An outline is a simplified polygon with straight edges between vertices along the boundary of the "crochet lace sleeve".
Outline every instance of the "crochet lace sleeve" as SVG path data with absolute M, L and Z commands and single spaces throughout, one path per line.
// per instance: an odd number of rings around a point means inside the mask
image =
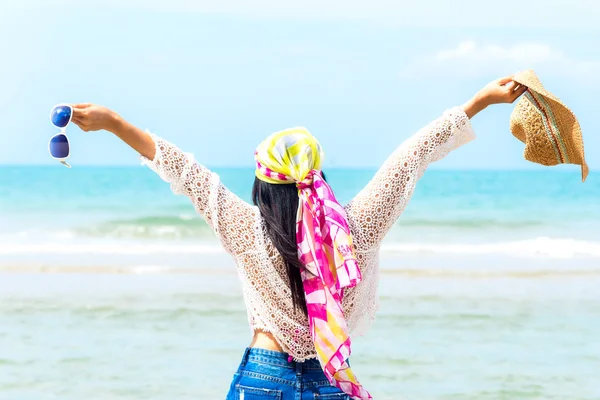
M 156 145 L 156 154 L 153 161 L 141 156 L 142 164 L 148 166 L 164 180 L 170 184 L 172 190 L 175 194 L 188 196 L 197 211 L 213 229 L 228 252 L 234 255 L 238 255 L 250 249 L 254 240 L 253 222 L 255 217 L 255 208 L 238 197 L 230 191 L 221 183 L 218 175 L 196 162 L 192 154 L 182 152 L 179 148 L 165 140 L 154 135 L 150 134 Z
M 347 214 L 352 221 L 355 228 L 355 240 L 358 247 L 367 250 L 377 246 L 404 210 L 412 195 L 417 182 L 424 173 L 429 164 L 441 159 L 453 150 L 475 138 L 469 119 L 460 106 L 446 111 L 443 115 L 426 126 L 406 141 L 389 157 L 370 182 L 346 207 Z

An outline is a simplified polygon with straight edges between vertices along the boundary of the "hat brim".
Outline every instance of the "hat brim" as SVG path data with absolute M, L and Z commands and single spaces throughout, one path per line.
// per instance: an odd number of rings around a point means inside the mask
M 577 164 L 581 165 L 582 173 L 582 180 L 584 182 L 589 172 L 589 167 L 585 161 L 581 128 L 574 113 L 557 97 L 553 94 L 545 89 L 541 82 L 533 70 L 526 70 L 520 72 L 513 77 L 513 81 L 526 86 L 529 90 L 537 93 L 549 100 L 552 109 L 558 116 L 559 114 L 568 115 L 568 119 L 573 121 L 571 136 L 573 141 L 581 143 L 579 150 L 581 154 L 579 156 L 582 162 Z

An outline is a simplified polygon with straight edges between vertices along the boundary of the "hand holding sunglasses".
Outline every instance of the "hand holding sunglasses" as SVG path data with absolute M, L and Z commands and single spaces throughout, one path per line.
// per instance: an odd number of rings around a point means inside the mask
M 69 168 L 71 166 L 65 161 L 69 158 L 70 152 L 70 146 L 68 138 L 66 135 L 66 127 L 72 122 L 78 126 L 82 131 L 113 130 L 114 126 L 118 120 L 118 115 L 107 108 L 100 106 L 87 103 L 70 105 L 68 104 L 60 104 L 54 107 L 51 112 L 50 118 L 53 125 L 62 130 L 50 139 L 49 145 L 49 149 L 51 156 Z
M 89 103 L 68 105 L 64 104 L 54 107 L 51 114 L 51 120 L 53 124 L 61 129 L 61 132 L 53 137 L 50 142 L 50 152 L 53 157 L 65 165 L 69 167 L 65 160 L 69 155 L 69 143 L 65 133 L 67 125 L 72 122 L 85 132 L 94 131 L 105 130 L 114 134 L 143 156 L 153 160 L 156 151 L 154 141 L 151 136 L 147 133 L 121 118 L 119 114 L 105 107 Z
M 120 119 L 117 113 L 105 107 L 98 105 L 87 103 L 73 104 L 73 122 L 82 130 L 86 132 L 91 131 L 106 130 L 112 132 L 116 129 L 116 125 L 119 123 Z

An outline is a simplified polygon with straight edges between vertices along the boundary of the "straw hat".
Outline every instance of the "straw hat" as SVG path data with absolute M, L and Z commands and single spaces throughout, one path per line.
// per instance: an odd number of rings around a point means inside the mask
M 581 165 L 582 173 L 582 181 L 586 180 L 589 170 L 584 158 L 584 149 L 581 128 L 573 112 L 555 96 L 546 90 L 532 70 L 528 70 L 518 73 L 512 80 L 527 87 L 528 89 L 517 104 L 510 118 L 510 130 L 515 137 L 525 144 L 524 156 L 527 160 L 544 165 L 571 164 Z

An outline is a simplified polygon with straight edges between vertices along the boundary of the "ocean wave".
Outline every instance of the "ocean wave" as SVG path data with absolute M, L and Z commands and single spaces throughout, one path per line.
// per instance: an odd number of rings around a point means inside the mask
M 132 219 L 120 219 L 104 222 L 94 226 L 88 227 L 79 227 L 75 228 L 71 231 L 75 236 L 88 237 L 124 238 L 175 239 L 200 238 L 214 236 L 213 232 L 209 225 L 202 219 L 192 214 L 181 214 L 177 216 L 151 216 Z
M 176 216 L 150 216 L 132 219 L 119 219 L 107 221 L 90 227 L 77 227 L 70 232 L 75 236 L 92 237 L 121 238 L 175 239 L 202 238 L 214 236 L 213 232 L 204 219 L 192 214 L 181 214 Z M 544 221 L 536 220 L 519 220 L 515 221 L 480 218 L 433 219 L 415 218 L 407 218 L 398 222 L 391 230 L 403 231 L 408 228 L 467 230 L 492 229 L 514 230 L 540 227 L 544 225 Z
M 182 213 L 175 215 L 155 215 L 133 218 L 113 218 L 84 225 L 80 225 L 75 221 L 72 226 L 52 224 L 53 228 L 33 228 L 27 231 L 10 232 L 12 236 L 24 238 L 35 238 L 44 236 L 59 240 L 83 238 L 120 239 L 157 239 L 174 241 L 190 239 L 206 239 L 215 237 L 213 230 L 197 213 Z M 444 231 L 459 232 L 469 234 L 484 230 L 503 230 L 509 232 L 513 232 L 517 230 L 540 229 L 545 223 L 540 220 L 500 220 L 481 218 L 430 219 L 424 218 L 404 218 L 392 227 L 391 236 L 405 235 L 408 229 L 419 229 L 430 232 Z
M 383 245 L 381 251 L 391 253 L 423 253 L 453 255 L 502 255 L 518 257 L 543 257 L 561 259 L 580 257 L 600 258 L 600 242 L 596 242 L 566 238 L 557 238 L 540 237 L 527 240 L 475 244 L 469 243 L 392 243 Z
M 500 255 L 521 258 L 538 257 L 556 259 L 567 259 L 579 257 L 588 258 L 600 258 L 600 242 L 561 238 L 538 237 L 534 239 L 517 241 L 504 241 L 485 243 L 443 243 L 415 242 L 411 243 L 385 242 L 381 249 L 382 253 L 386 255 L 416 255 L 437 254 L 445 256 Z M 70 254 L 125 255 L 172 254 L 182 255 L 191 254 L 212 254 L 225 253 L 222 247 L 216 240 L 167 242 L 153 241 L 126 241 L 120 242 L 101 240 L 70 241 L 14 242 L 4 240 L 0 245 L 0 255 Z
M 20 243 L 6 244 L 0 244 L 0 254 L 8 255 L 29 254 L 94 254 L 98 255 L 105 254 L 115 255 L 160 254 L 212 254 L 225 252 L 219 244 L 163 244 L 165 245 L 142 243 L 125 243 L 121 244 L 111 243 L 73 243 L 57 242 L 55 243 L 40 243 L 24 244 Z
M 600 268 L 542 269 L 528 270 L 526 265 L 522 265 L 510 270 L 467 270 L 447 268 L 429 268 L 425 269 L 407 268 L 382 268 L 380 272 L 383 275 L 411 278 L 456 279 L 470 279 L 474 280 L 487 279 L 533 279 L 556 278 L 600 278 Z M 237 273 L 234 268 L 228 269 L 219 268 L 189 267 L 155 266 L 122 265 L 104 266 L 27 265 L 17 266 L 0 265 L 0 272 L 13 273 L 38 274 L 97 274 L 120 275 L 203 275 L 236 277 Z
M 490 229 L 488 228 L 510 230 L 533 228 L 538 228 L 545 225 L 544 220 L 524 219 L 515 220 L 486 218 L 475 218 L 471 217 L 467 218 L 442 219 L 436 218 L 436 219 L 418 218 L 401 218 L 395 225 L 396 228 L 427 228 L 448 229 L 469 230 Z

